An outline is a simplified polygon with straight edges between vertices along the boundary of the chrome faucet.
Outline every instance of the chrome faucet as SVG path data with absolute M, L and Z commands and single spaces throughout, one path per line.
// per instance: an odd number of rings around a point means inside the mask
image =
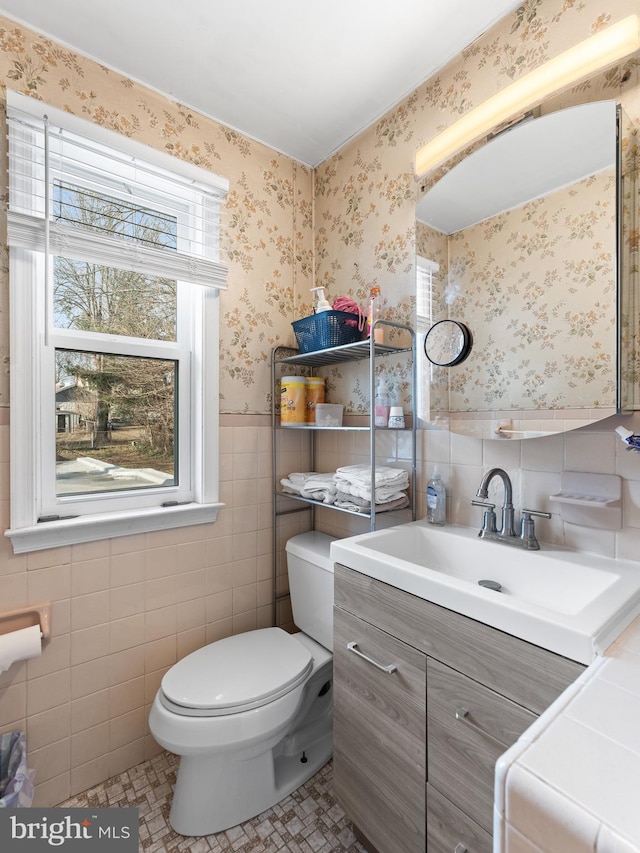
M 480 505 L 489 508 L 490 512 L 485 514 L 485 522 L 493 522 L 492 529 L 486 532 L 484 524 L 479 536 L 486 536 L 488 532 L 496 534 L 490 538 L 506 537 L 516 537 L 514 526 L 514 509 L 512 501 L 512 483 L 507 473 L 502 468 L 493 468 L 484 474 L 476 494 L 477 499 L 482 497 L 483 501 L 472 501 L 472 505 Z M 495 477 L 501 477 L 504 489 L 504 501 L 502 509 L 502 526 L 499 531 L 495 530 L 495 512 L 493 521 L 490 516 L 496 505 L 487 503 L 489 485 Z
M 533 510 L 523 509 L 520 525 L 520 535 L 516 534 L 515 529 L 514 509 L 512 499 L 513 492 L 511 480 L 506 472 L 500 468 L 492 468 L 483 475 L 476 497 L 483 500 L 471 500 L 472 505 L 485 507 L 482 529 L 478 532 L 479 537 L 514 545 L 530 550 L 538 550 L 540 546 L 535 535 L 533 516 L 551 518 L 550 513 Z M 502 508 L 501 529 L 497 529 L 495 505 L 487 501 L 489 485 L 495 477 L 499 477 L 502 481 L 504 489 L 504 502 Z

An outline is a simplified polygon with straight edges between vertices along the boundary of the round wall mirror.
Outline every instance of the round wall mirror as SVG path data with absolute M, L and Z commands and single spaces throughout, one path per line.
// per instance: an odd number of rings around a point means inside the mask
M 450 367 L 460 364 L 466 359 L 470 352 L 472 344 L 472 336 L 467 326 L 459 321 L 446 319 L 436 322 L 429 330 L 425 336 L 424 345 L 424 351 L 427 358 L 433 365 Z

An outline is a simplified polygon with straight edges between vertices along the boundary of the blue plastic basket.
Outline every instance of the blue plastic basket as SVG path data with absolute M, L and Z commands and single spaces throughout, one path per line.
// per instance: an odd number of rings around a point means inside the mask
M 292 323 L 300 352 L 305 353 L 353 343 L 361 339 L 361 332 L 358 327 L 359 318 L 357 314 L 334 310 L 328 310 L 301 319 Z

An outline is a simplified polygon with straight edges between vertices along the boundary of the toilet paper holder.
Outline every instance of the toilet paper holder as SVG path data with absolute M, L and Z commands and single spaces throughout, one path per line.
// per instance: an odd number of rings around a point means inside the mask
M 7 611 L 0 611 L 0 636 L 12 632 L 33 626 L 40 625 L 42 639 L 49 640 L 51 633 L 51 603 L 47 601 Z

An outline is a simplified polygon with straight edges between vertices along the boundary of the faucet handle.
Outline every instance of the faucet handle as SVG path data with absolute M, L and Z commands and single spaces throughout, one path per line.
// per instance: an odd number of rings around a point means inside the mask
M 527 521 L 531 520 L 533 516 L 538 517 L 550 519 L 551 517 L 551 513 L 543 511 L 524 509 L 524 507 L 521 511 L 522 519 Z
M 482 537 L 488 533 L 497 533 L 497 527 L 495 509 L 495 504 L 489 502 L 477 500 L 472 500 L 471 503 L 474 506 L 479 506 L 485 508 L 482 528 L 478 535 Z
M 523 542 L 526 548 L 530 550 L 538 550 L 540 546 L 536 538 L 533 516 L 551 519 L 551 514 L 547 512 L 527 509 L 522 509 L 521 512 L 520 538 Z

